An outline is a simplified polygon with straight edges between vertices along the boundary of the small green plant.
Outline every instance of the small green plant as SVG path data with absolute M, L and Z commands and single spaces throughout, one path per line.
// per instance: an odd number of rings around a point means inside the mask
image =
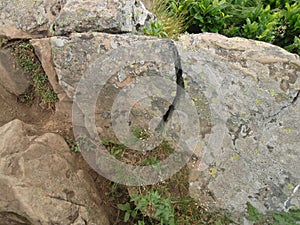
M 69 147 L 71 151 L 75 152 L 76 153 L 80 152 L 80 148 L 78 144 L 74 139 L 75 138 L 69 137 L 71 136 L 67 136 L 66 135 L 65 140 Z
M 160 162 L 157 158 L 156 160 L 156 157 L 150 156 L 149 158 L 145 159 L 142 163 L 142 165 L 146 165 L 145 166 L 157 164 Z
M 142 31 L 143 31 L 144 34 L 152 36 L 156 36 L 161 38 L 165 38 L 169 36 L 168 35 L 165 31 L 163 24 L 159 22 L 155 21 L 153 23 L 152 21 L 149 27 L 144 27 Z
M 26 92 L 26 93 L 19 96 L 18 97 L 18 101 L 25 104 L 28 104 L 33 101 L 34 97 L 34 93 L 32 92 Z
M 124 222 L 127 222 L 130 218 L 131 217 L 135 219 L 136 217 L 137 219 L 138 211 L 139 211 L 143 213 L 143 215 L 149 215 L 154 218 L 158 220 L 162 225 L 175 225 L 174 212 L 174 211 L 171 204 L 171 199 L 162 197 L 157 191 L 151 191 L 147 194 L 143 195 L 138 195 L 132 196 L 131 200 L 130 201 L 135 203 L 135 207 L 132 209 L 130 203 L 120 204 L 119 203 L 118 208 L 125 212 Z M 143 224 L 144 221 L 139 220 L 139 224 Z
M 41 89 L 41 97 L 43 102 L 49 104 L 54 104 L 58 99 L 57 95 L 52 89 L 48 88 L 45 88 Z
M 131 129 L 132 132 L 135 137 L 141 140 L 146 139 L 150 137 L 149 132 L 148 134 L 147 130 L 144 129 L 139 127 L 135 127 Z
M 120 159 L 122 156 L 124 152 L 127 148 L 125 145 L 121 144 L 114 143 L 113 141 L 105 139 L 102 139 L 101 141 L 104 146 L 109 150 L 110 154 L 116 158 L 116 159 Z

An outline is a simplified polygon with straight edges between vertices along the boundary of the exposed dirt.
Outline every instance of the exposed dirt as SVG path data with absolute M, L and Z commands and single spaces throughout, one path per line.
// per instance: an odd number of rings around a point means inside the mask
M 39 103 L 34 103 L 30 106 L 19 102 L 17 96 L 15 96 L 6 91 L 2 85 L 0 83 L 0 126 L 1 126 L 15 119 L 19 119 L 26 123 L 37 125 L 41 125 L 45 123 L 45 121 L 48 121 L 51 115 L 52 114 L 53 114 L 51 110 L 46 110 L 37 104 Z

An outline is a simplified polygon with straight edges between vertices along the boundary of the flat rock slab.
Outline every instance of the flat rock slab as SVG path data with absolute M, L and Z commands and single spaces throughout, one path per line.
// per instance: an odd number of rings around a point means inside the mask
M 300 205 L 299 189 L 300 179 L 299 117 L 300 63 L 299 56 L 291 54 L 280 48 L 266 43 L 238 38 L 226 38 L 217 34 L 201 34 L 181 37 L 175 44 L 179 52 L 186 95 L 196 111 L 196 119 L 184 135 L 191 145 L 198 143 L 194 150 L 197 160 L 193 162 L 193 168 L 190 174 L 190 194 L 201 203 L 214 209 L 225 209 L 233 212 L 244 213 L 248 201 L 262 212 L 269 210 L 283 211 Z M 137 87 L 142 77 L 150 78 L 154 76 L 164 78 L 169 82 L 167 86 L 159 87 L 155 93 L 163 97 L 166 92 L 175 98 L 176 94 L 176 78 L 174 68 L 174 60 L 166 40 L 134 35 L 90 34 L 73 34 L 69 37 L 54 37 L 50 39 L 54 63 L 59 83 L 72 100 L 83 75 L 87 75 L 95 60 L 103 66 L 95 76 L 95 83 L 86 84 L 86 88 L 105 87 L 98 97 L 96 106 L 91 112 L 87 112 L 84 126 L 96 113 L 95 120 L 99 132 L 115 138 L 112 127 L 116 117 L 111 114 L 115 99 L 120 91 Z M 147 104 L 136 105 L 131 109 L 133 115 L 128 122 L 133 123 L 139 119 L 152 122 L 151 112 L 155 112 L 162 118 L 169 105 L 153 99 Z M 179 111 L 184 116 L 188 109 L 182 106 Z M 192 131 L 199 130 L 195 136 Z M 189 140 L 188 134 L 193 134 Z M 91 101 L 87 97 L 85 102 Z M 84 111 L 84 104 L 81 109 Z M 96 83 L 101 80 L 101 84 Z
M 39 135 L 37 130 L 32 126 L 26 124 L 19 120 L 14 120 L 0 128 L 0 135 L 1 139 L 0 146 L 0 224 L 59 224 L 63 225 L 68 224 L 110 224 L 103 208 L 92 179 L 89 174 L 77 168 L 74 155 L 72 155 L 66 143 L 62 137 L 58 135 L 50 133 Z
M 83 32 L 92 31 L 114 33 L 133 32 L 140 29 L 153 18 L 153 15 L 145 8 L 141 2 L 132 0 L 126 1 L 115 0 L 105 1 L 93 0 L 87 1 L 79 0 L 75 1 L 67 0 L 62 1 L 50 0 L 42 0 L 36 1 L 28 0 L 20 1 L 4 0 L 0 2 L 0 36 L 10 39 L 31 38 L 38 38 L 56 35 L 62 35 L 69 34 L 73 32 Z

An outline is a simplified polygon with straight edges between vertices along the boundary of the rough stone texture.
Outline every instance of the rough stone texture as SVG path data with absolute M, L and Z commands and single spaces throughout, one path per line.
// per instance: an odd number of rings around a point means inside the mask
M 178 43 L 183 64 L 183 70 L 186 75 L 186 90 L 194 100 L 199 112 L 202 150 L 190 176 L 190 194 L 200 202 L 215 203 L 219 207 L 232 211 L 244 212 L 246 202 L 250 202 L 262 212 L 267 210 L 276 211 L 286 210 L 300 205 L 300 193 L 299 189 L 300 181 L 300 141 L 299 137 L 300 131 L 300 103 L 298 98 L 300 90 L 300 63 L 299 56 L 291 54 L 278 47 L 266 43 L 238 38 L 228 38 L 215 34 L 204 34 L 192 36 L 184 36 Z
M 185 87 L 192 100 L 198 112 L 200 127 L 199 140 L 201 147 L 196 152 L 199 161 L 194 162 L 190 177 L 190 193 L 195 199 L 213 209 L 220 208 L 239 213 L 245 212 L 246 202 L 250 202 L 262 212 L 269 210 L 286 210 L 300 205 L 299 181 L 300 173 L 299 116 L 300 104 L 298 99 L 300 87 L 300 65 L 299 56 L 291 54 L 280 48 L 266 43 L 237 38 L 226 38 L 217 34 L 202 34 L 182 37 L 176 44 L 179 50 L 184 73 Z M 97 34 L 72 34 L 70 38 L 56 37 L 51 38 L 52 51 L 55 68 L 60 84 L 70 98 L 72 98 L 81 77 L 94 59 L 99 56 L 116 57 L 110 53 L 118 50 L 122 56 L 114 61 L 107 61 L 111 64 L 121 65 L 116 69 L 113 65 L 104 67 L 101 74 L 111 74 L 112 78 L 108 82 L 107 89 L 102 93 L 96 114 L 96 123 L 100 125 L 102 133 L 111 126 L 110 115 L 111 105 L 119 89 L 134 83 L 138 83 L 139 75 L 144 64 L 148 66 L 141 76 L 151 76 L 151 74 L 162 74 L 175 83 L 174 69 L 172 63 L 172 58 L 162 66 L 164 60 L 169 57 L 163 52 L 166 48 L 158 39 L 140 36 Z M 127 56 L 122 49 L 125 47 L 133 50 L 140 57 L 147 57 L 155 52 L 158 60 L 149 67 L 146 60 L 143 65 L 137 60 L 134 64 L 130 59 L 130 49 Z M 138 52 L 135 45 L 141 42 L 145 43 L 145 49 L 151 49 L 150 53 L 142 49 Z M 162 107 L 161 114 L 167 109 L 160 103 L 155 103 L 157 108 Z M 175 86 L 170 85 L 170 90 L 164 90 L 170 92 L 174 91 Z
M 31 85 L 30 76 L 23 71 L 19 70 L 16 65 L 15 66 L 14 60 L 9 51 L 4 49 L 0 49 L 0 85 L 2 85 L 6 90 L 15 95 L 20 95 L 26 92 L 26 91 L 30 86 Z
M 50 35 L 50 28 L 53 23 L 55 18 L 59 13 L 60 9 L 63 5 L 64 1 L 48 0 L 41 0 L 35 1 L 27 0 L 21 1 L 13 0 L 2 0 L 0 3 L 0 36 L 6 37 L 10 39 L 25 38 L 42 37 Z
M 73 99 L 78 83 L 81 79 L 82 75 L 94 60 L 102 56 L 107 60 L 112 60 L 102 66 L 114 65 L 109 69 L 111 74 L 108 80 L 108 84 L 101 92 L 98 98 L 96 110 L 96 121 L 97 125 L 101 126 L 105 133 L 112 135 L 110 116 L 109 115 L 114 99 L 120 90 L 131 84 L 138 83 L 140 78 L 147 75 L 146 71 L 150 71 L 148 75 L 158 75 L 161 73 L 172 81 L 169 87 L 170 93 L 176 91 L 176 79 L 172 59 L 164 53 L 167 46 L 166 41 L 157 42 L 155 38 L 143 36 L 127 35 L 115 35 L 96 33 L 90 34 L 72 34 L 69 38 L 59 37 L 51 37 L 53 59 L 59 83 L 65 91 L 70 99 Z M 132 56 L 136 53 L 136 45 L 140 45 L 143 52 L 136 57 Z M 107 74 L 106 68 L 101 71 L 97 71 L 99 78 Z M 163 114 L 167 109 L 168 105 L 161 104 L 160 114 Z M 144 60 L 145 55 L 157 61 Z M 126 49 L 133 49 L 129 55 Z M 106 54 L 111 51 L 109 58 Z M 136 58 L 141 58 L 140 61 Z
M 140 1 L 131 0 L 127 1 L 117 0 L 105 1 L 93 0 L 85 1 L 79 0 L 81 1 L 68 1 L 55 22 L 54 32 L 56 35 L 67 34 L 74 32 L 83 32 L 92 31 L 113 33 L 128 32 L 132 32 L 137 30 L 152 18 L 152 16 L 146 9 Z
M 34 127 L 26 124 L 18 120 L 14 120 L 0 128 L 0 134 L 1 138 L 0 147 L 0 197 L 0 224 L 63 224 L 109 224 L 107 217 L 101 205 L 101 201 L 97 195 L 96 190 L 91 177 L 86 172 L 77 169 L 74 158 L 63 138 L 57 134 L 48 133 L 38 136 Z
M 133 32 L 138 30 L 154 17 L 148 12 L 140 1 L 131 0 L 127 1 L 113 0 L 110 1 L 98 0 L 83 1 L 83 0 L 74 1 L 70 0 L 63 0 L 59 1 L 53 0 L 40 0 L 36 1 L 28 0 L 21 1 L 13 0 L 2 0 L 0 3 L 0 36 L 10 39 L 27 38 L 38 38 L 55 35 L 62 35 L 74 32 L 97 31 L 104 31 L 110 33 Z
M 45 72 L 48 77 L 50 83 L 53 88 L 59 99 L 59 100 L 56 104 L 56 116 L 65 122 L 70 122 L 71 114 L 72 103 L 68 96 L 66 94 L 62 87 L 58 84 L 58 81 L 54 66 L 52 55 L 52 51 L 50 42 L 49 38 L 44 38 L 40 39 L 32 39 L 31 42 L 35 49 L 35 52 L 40 61 Z

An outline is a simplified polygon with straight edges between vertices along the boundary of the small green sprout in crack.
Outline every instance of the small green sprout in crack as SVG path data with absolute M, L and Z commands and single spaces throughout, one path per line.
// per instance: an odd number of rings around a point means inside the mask
M 66 136 L 65 139 L 66 143 L 68 144 L 69 148 L 71 151 L 76 153 L 80 152 L 80 148 L 76 140 L 73 140 L 75 139 L 69 136 Z

